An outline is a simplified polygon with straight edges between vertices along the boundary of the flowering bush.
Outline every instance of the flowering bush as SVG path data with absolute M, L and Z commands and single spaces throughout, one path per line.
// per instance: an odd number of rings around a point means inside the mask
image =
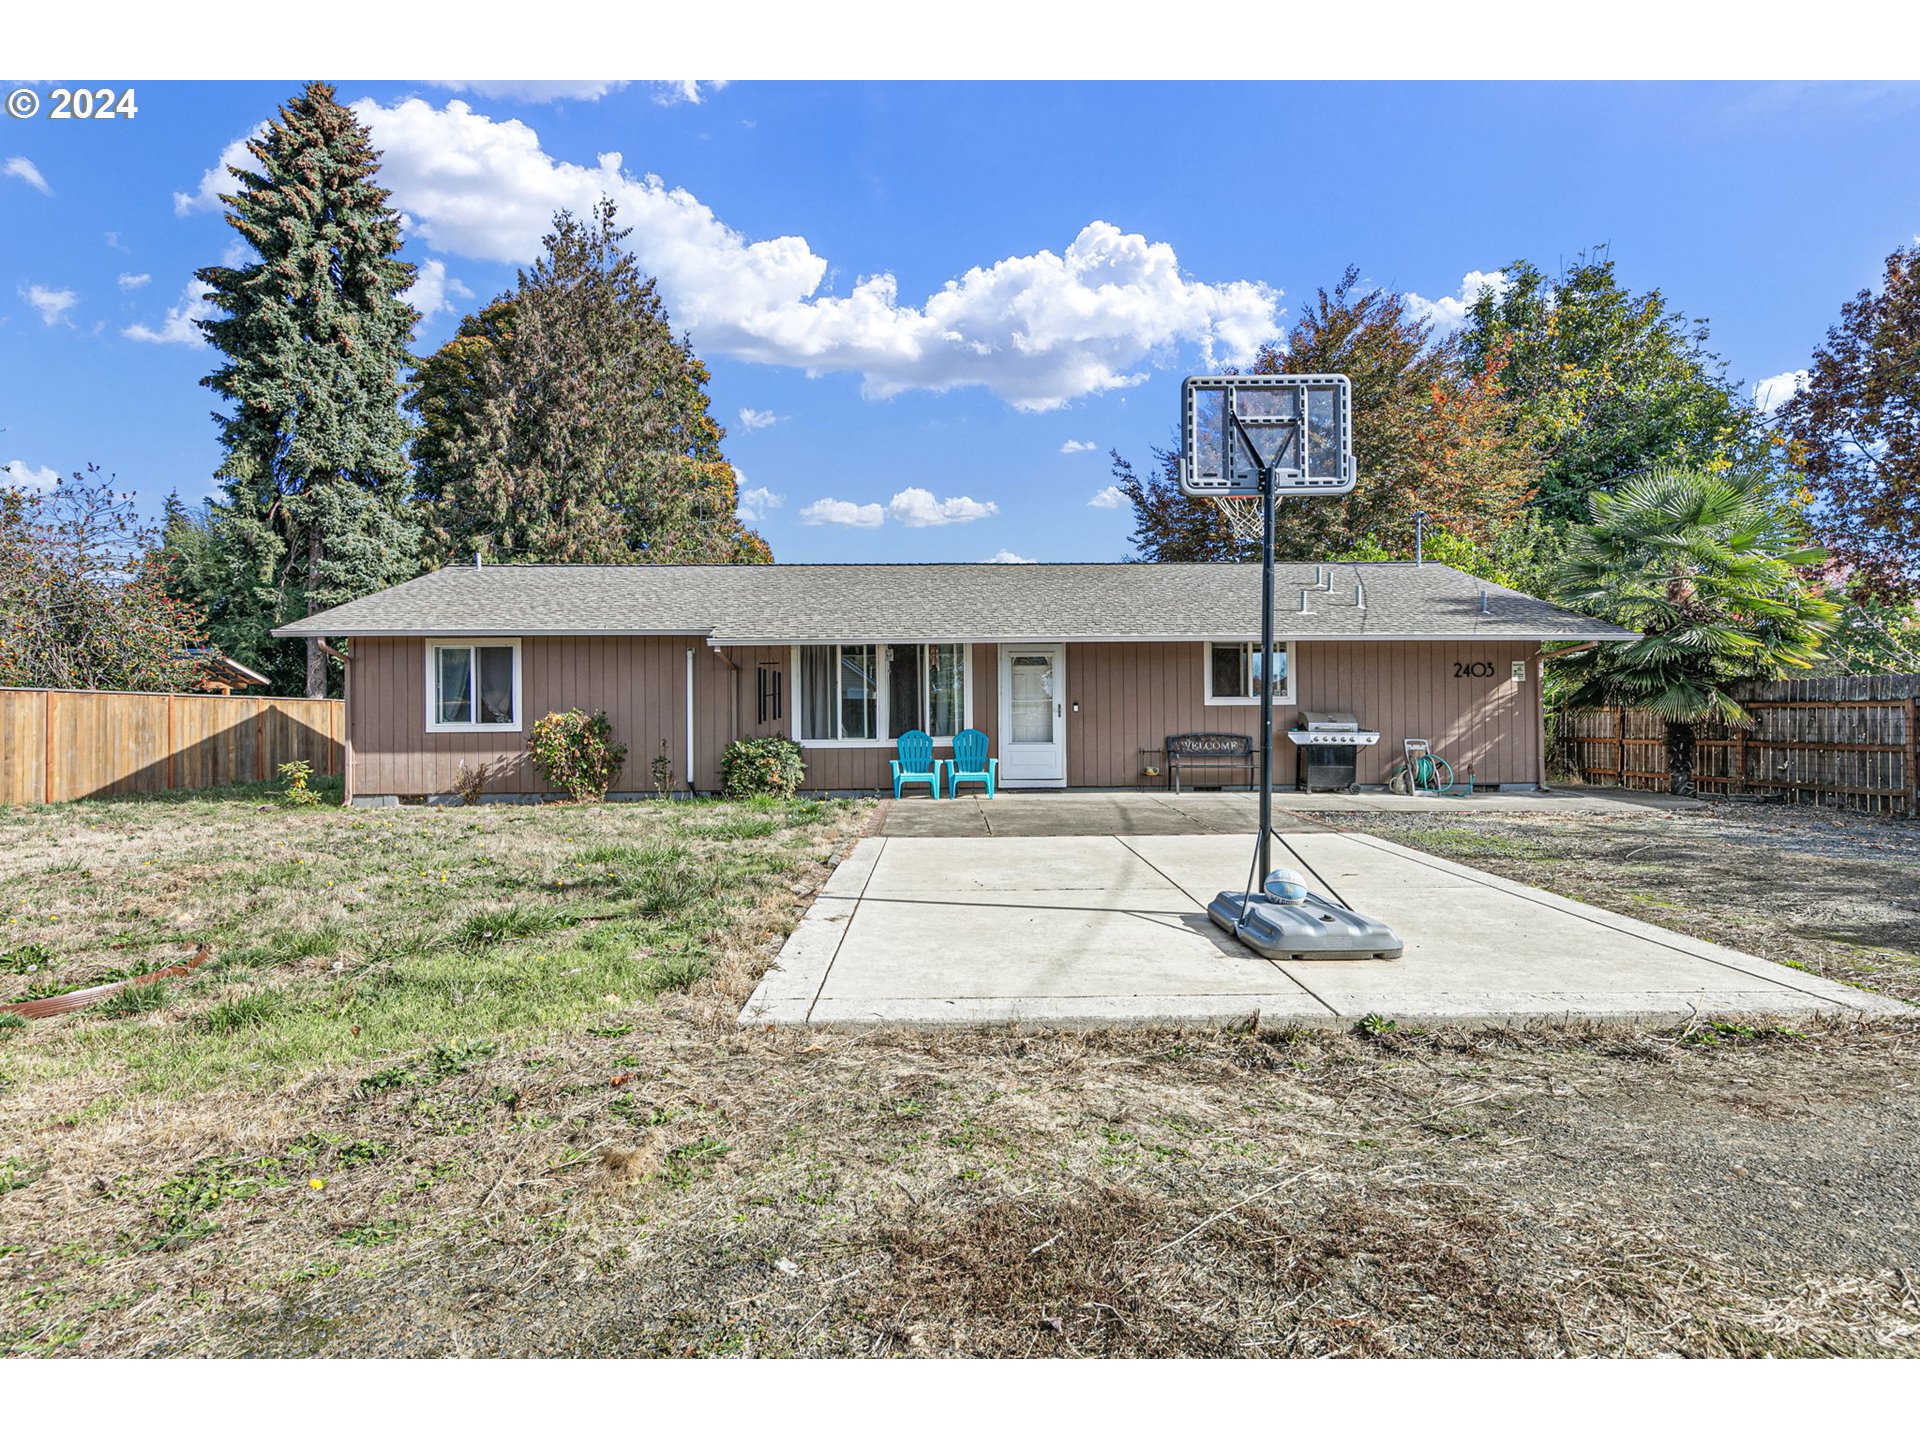
M 528 743 L 528 753 L 551 789 L 562 791 L 576 802 L 603 801 L 627 755 L 627 747 L 613 742 L 611 723 L 603 710 L 590 716 L 578 708 L 549 714 L 535 724 Z
M 736 799 L 765 794 L 790 799 L 804 779 L 805 763 L 801 747 L 791 739 L 776 736 L 737 739 L 729 744 L 721 758 L 722 788 L 725 796 Z

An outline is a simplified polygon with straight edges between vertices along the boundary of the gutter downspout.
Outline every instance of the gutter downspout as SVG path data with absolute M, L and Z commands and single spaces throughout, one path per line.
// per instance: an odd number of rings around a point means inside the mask
M 694 776 L 694 699 L 695 649 L 690 645 L 686 650 L 686 707 L 685 718 L 686 732 L 685 751 L 687 784 L 690 797 L 697 794 Z

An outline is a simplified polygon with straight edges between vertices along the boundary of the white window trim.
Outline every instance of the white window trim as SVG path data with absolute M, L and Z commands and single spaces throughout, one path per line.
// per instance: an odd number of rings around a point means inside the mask
M 873 749 L 894 751 L 899 741 L 887 738 L 814 740 L 800 737 L 799 725 L 803 707 L 798 691 L 801 674 L 801 645 L 790 646 L 790 713 L 789 738 L 807 749 Z M 878 649 L 897 644 L 928 646 L 957 644 L 962 650 L 964 728 L 974 728 L 974 657 L 972 643 L 952 640 L 877 641 L 814 641 L 818 645 L 873 645 Z M 879 694 L 876 706 L 876 729 L 883 732 L 889 728 L 890 686 L 884 655 L 876 655 L 876 666 Z M 951 746 L 953 736 L 932 736 L 935 746 Z
M 1212 691 L 1211 649 L 1216 645 L 1237 645 L 1250 650 L 1257 650 L 1260 642 L 1224 639 L 1206 641 L 1201 643 L 1203 694 L 1205 706 L 1257 706 L 1261 703 L 1259 695 L 1216 697 Z M 1298 677 L 1297 669 L 1298 655 L 1291 642 L 1275 639 L 1275 649 L 1286 654 L 1286 682 L 1283 690 L 1272 697 L 1275 705 L 1293 704 Z
M 523 688 L 523 671 L 520 639 L 511 637 L 458 637 L 454 639 L 428 639 L 424 647 L 425 687 L 425 729 L 430 732 L 486 732 L 517 733 L 524 729 Z M 463 648 L 473 650 L 485 647 L 509 647 L 512 651 L 513 710 L 515 718 L 511 723 L 443 722 L 438 720 L 438 679 L 436 657 L 438 650 Z M 472 672 L 478 685 L 477 666 Z

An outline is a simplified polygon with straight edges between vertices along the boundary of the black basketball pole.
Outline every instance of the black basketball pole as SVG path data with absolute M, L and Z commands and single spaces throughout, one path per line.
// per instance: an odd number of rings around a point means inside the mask
M 1262 558 L 1261 643 L 1262 647 L 1260 728 L 1262 740 L 1261 755 L 1257 886 L 1264 886 L 1266 876 L 1271 872 L 1270 847 L 1272 799 L 1272 753 L 1273 749 L 1272 674 L 1274 636 L 1274 599 L 1275 505 L 1271 465 L 1259 462 L 1262 515 Z

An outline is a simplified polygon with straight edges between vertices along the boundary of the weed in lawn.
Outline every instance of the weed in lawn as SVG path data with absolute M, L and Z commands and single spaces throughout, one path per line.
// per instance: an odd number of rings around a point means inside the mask
M 272 962 L 289 963 L 305 959 L 328 957 L 339 953 L 348 938 L 345 926 L 337 922 L 328 922 L 312 928 L 292 930 L 273 937 L 261 947 Z
M 37 943 L 31 943 L 0 953 L 0 973 L 19 975 L 30 975 L 48 969 L 55 959 L 54 952 L 47 946 Z
M 205 1160 L 163 1183 L 156 1191 L 150 1212 L 157 1233 L 146 1249 L 179 1248 L 214 1232 L 218 1225 L 207 1217 L 230 1200 L 250 1200 L 279 1180 L 280 1161 L 269 1157 L 258 1159 L 234 1155 Z
M 1398 1030 L 1398 1022 L 1377 1013 L 1369 1013 L 1356 1022 L 1354 1027 L 1357 1033 L 1370 1036 L 1384 1035 Z
M 45 1170 L 45 1164 L 36 1164 L 14 1157 L 0 1158 L 0 1196 L 24 1188 L 38 1179 Z
M 385 1218 L 342 1230 L 336 1238 L 336 1243 L 345 1246 L 368 1248 L 384 1245 L 398 1239 L 407 1227 L 407 1222 L 397 1218 Z
M 453 944 L 470 953 L 490 946 L 552 933 L 578 923 L 577 917 L 563 910 L 533 905 L 515 905 L 506 908 L 474 914 L 459 924 L 452 933 Z
M 166 982 L 152 982 L 142 985 L 126 985 L 92 1007 L 93 1013 L 101 1018 L 118 1018 L 147 1014 L 166 1008 L 171 1000 L 171 989 Z
M 709 1137 L 671 1148 L 666 1154 L 661 1179 L 671 1189 L 686 1189 L 699 1179 L 704 1178 L 732 1147 L 716 1139 Z
M 269 1024 L 282 1014 L 288 1003 L 285 996 L 277 990 L 260 990 L 242 994 L 217 1002 L 198 1017 L 199 1025 L 210 1033 L 223 1034 L 247 1030 L 257 1030 Z

